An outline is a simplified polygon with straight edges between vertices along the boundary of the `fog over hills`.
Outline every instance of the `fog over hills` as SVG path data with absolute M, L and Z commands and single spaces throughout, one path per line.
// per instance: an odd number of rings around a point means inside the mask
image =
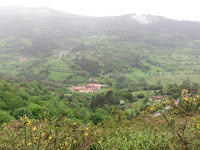
M 183 71 L 194 72 L 198 72 L 200 68 L 198 66 L 200 42 L 200 22 L 188 21 L 179 21 L 159 16 L 140 14 L 129 14 L 121 16 L 111 17 L 91 17 L 65 13 L 57 10 L 46 8 L 5 7 L 0 7 L 0 45 L 1 63 L 5 63 L 0 67 L 3 73 L 10 72 L 9 70 L 16 62 L 10 63 L 18 57 L 27 57 L 31 60 L 25 65 L 15 65 L 12 75 L 31 77 L 63 81 L 77 76 L 78 82 L 83 81 L 92 76 L 99 76 L 100 73 L 119 72 L 154 72 L 163 71 L 178 72 Z M 63 66 L 58 63 L 59 69 L 54 66 L 52 70 L 53 61 L 51 64 L 52 56 L 57 55 L 66 49 L 69 55 L 62 57 Z M 32 65 L 35 59 L 39 59 L 37 65 Z M 184 62 L 178 55 L 184 55 Z M 63 72 L 57 78 L 55 73 Z M 190 59 L 195 59 L 192 65 Z M 185 55 L 192 55 L 186 58 Z M 183 67 L 187 64 L 187 68 Z M 68 67 L 68 71 L 64 70 Z M 73 83 L 74 79 L 70 82 Z
M 120 16 L 112 17 L 89 17 L 70 14 L 62 12 L 47 8 L 37 8 L 15 7 L 0 7 L 0 17 L 1 21 L 0 26 L 0 30 L 1 34 L 22 34 L 27 35 L 31 33 L 36 35 L 38 30 L 42 33 L 55 34 L 59 33 L 60 34 L 66 35 L 74 32 L 80 35 L 83 33 L 88 33 L 93 32 L 91 33 L 102 32 L 109 32 L 117 30 L 128 31 L 135 31 L 142 30 L 154 33 L 158 32 L 177 33 L 187 34 L 193 36 L 198 35 L 200 26 L 200 22 L 182 21 L 178 21 L 158 16 L 147 15 L 143 14 L 132 14 Z

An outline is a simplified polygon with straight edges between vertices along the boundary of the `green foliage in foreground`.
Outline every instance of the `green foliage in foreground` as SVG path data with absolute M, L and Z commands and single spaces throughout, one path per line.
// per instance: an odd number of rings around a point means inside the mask
M 200 97 L 199 93 L 193 96 L 189 95 L 187 90 L 182 90 L 182 98 L 181 102 L 177 104 L 175 100 L 169 101 L 163 100 L 161 104 L 154 107 L 149 107 L 144 111 L 139 111 L 138 106 L 132 107 L 139 112 L 139 116 L 130 120 L 125 119 L 122 110 L 114 109 L 110 112 L 112 119 L 111 121 L 105 120 L 101 123 L 94 125 L 89 123 L 85 124 L 74 121 L 68 118 L 51 120 L 47 119 L 30 119 L 26 116 L 22 117 L 18 120 L 12 121 L 7 124 L 3 124 L 0 135 L 0 149 L 7 149 L 55 149 L 59 150 L 64 149 L 127 149 L 143 149 L 147 150 L 152 149 L 194 149 L 198 149 L 200 145 L 200 128 L 199 130 L 200 122 Z M 168 111 L 162 112 L 162 115 L 155 117 L 151 115 L 164 106 L 169 106 L 170 108 Z M 95 110 L 98 113 L 106 114 L 105 110 L 99 109 Z M 43 116 L 48 118 L 48 113 Z M 191 112 L 191 108 L 193 108 Z

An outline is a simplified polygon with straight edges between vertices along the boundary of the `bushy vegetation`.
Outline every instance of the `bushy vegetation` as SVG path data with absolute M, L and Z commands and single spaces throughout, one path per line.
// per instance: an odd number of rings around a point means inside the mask
M 99 120 L 99 118 L 101 123 L 97 122 L 95 126 L 89 123 L 85 124 L 74 121 L 66 117 L 61 120 L 59 119 L 48 119 L 48 113 L 44 113 L 44 119 L 29 119 L 26 115 L 18 120 L 12 121 L 7 124 L 3 124 L 1 133 L 0 144 L 1 149 L 198 149 L 200 144 L 199 139 L 200 132 L 199 128 L 200 124 L 200 94 L 200 90 L 196 95 L 192 96 L 189 95 L 187 90 L 182 90 L 182 99 L 177 104 L 175 100 L 168 100 L 163 99 L 162 103 L 153 107 L 149 107 L 143 111 L 139 111 L 137 106 L 133 106 L 132 110 L 135 109 L 139 112 L 139 116 L 134 118 L 131 120 L 126 120 L 122 110 L 112 109 L 110 113 L 112 117 L 110 121 L 104 118 L 104 122 L 98 115 L 92 119 Z M 151 115 L 161 108 L 166 106 L 170 107 L 170 109 L 163 112 L 162 111 L 160 116 L 153 116 Z M 96 113 L 107 115 L 107 112 L 101 109 L 97 109 Z
M 89 122 L 97 124 L 106 119 L 110 120 L 110 116 L 109 111 L 113 106 L 120 106 L 120 100 L 123 99 L 128 102 L 132 102 L 132 93 L 126 90 L 116 91 L 108 90 L 110 91 L 99 93 L 92 93 L 88 94 L 80 93 L 73 93 L 67 88 L 63 87 L 57 88 L 48 86 L 49 89 L 43 85 L 39 84 L 36 82 L 26 83 L 24 82 L 16 83 L 10 80 L 0 80 L 0 102 L 1 118 L 0 116 L 1 123 L 7 122 L 13 119 L 13 118 L 18 119 L 26 114 L 29 119 L 39 119 L 44 118 L 44 113 L 48 113 L 48 117 L 52 119 L 57 117 L 62 118 L 65 116 L 67 116 L 72 119 L 76 120 L 80 120 L 85 123 Z

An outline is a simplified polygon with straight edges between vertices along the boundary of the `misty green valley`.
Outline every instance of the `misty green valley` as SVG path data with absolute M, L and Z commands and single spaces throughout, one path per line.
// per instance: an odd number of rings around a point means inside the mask
M 0 126 L 0 150 L 83 150 L 109 149 L 118 150 L 148 150 L 167 149 L 176 150 L 199 149 L 200 127 L 200 21 L 179 21 L 159 16 L 131 14 L 108 17 L 93 17 L 71 14 L 48 8 L 40 8 L 16 7 L 0 7 Z

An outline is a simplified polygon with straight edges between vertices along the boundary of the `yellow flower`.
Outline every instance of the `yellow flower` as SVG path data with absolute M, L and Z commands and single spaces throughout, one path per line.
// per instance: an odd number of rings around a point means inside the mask
M 99 144 L 101 144 L 101 141 L 98 141 Z
M 88 135 L 88 133 L 85 133 L 86 138 Z
M 43 113 L 46 115 L 46 112 Z
M 149 108 L 150 111 L 153 111 L 156 110 L 152 107 L 153 108 Z
M 20 120 L 22 120 L 22 117 L 20 117 Z
M 50 141 L 52 138 L 53 137 L 49 137 Z
M 87 126 L 90 126 L 92 124 L 88 123 L 87 122 Z
M 196 96 L 199 98 L 199 95 Z
M 35 126 L 31 129 L 33 129 L 34 132 L 37 128 Z
M 74 122 L 74 125 L 76 125 L 76 122 Z
M 28 121 L 27 125 L 30 125 L 31 123 L 32 122 Z
M 27 145 L 30 146 L 32 143 L 31 142 Z
M 33 138 L 36 140 L 39 138 L 35 137 Z
M 88 131 L 90 129 L 87 128 L 84 130 Z
M 66 147 L 68 144 L 68 142 L 65 142 Z
M 76 140 L 74 140 L 73 143 L 76 144 Z

